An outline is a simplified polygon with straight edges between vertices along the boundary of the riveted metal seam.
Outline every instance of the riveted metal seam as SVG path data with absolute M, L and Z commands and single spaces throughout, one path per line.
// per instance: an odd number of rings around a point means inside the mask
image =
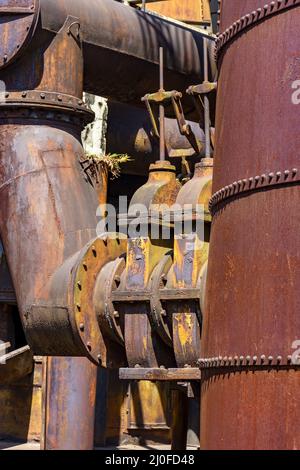
M 293 362 L 293 358 L 290 354 L 284 358 L 283 356 L 279 355 L 263 355 L 252 355 L 230 356 L 221 356 L 206 358 L 201 358 L 196 362 L 200 369 L 216 368 L 220 369 L 224 368 L 228 368 L 232 369 L 237 368 L 262 368 L 269 367 L 273 368 L 280 367 L 300 367 L 300 354 L 297 358 L 297 363 Z
M 6 98 L 1 102 L 0 107 L 11 105 L 24 103 L 32 106 L 36 105 L 61 107 L 65 107 L 67 106 L 77 112 L 77 110 L 91 112 L 88 106 L 80 99 L 73 96 L 60 93 L 52 92 L 45 92 L 41 90 L 34 90 L 26 91 L 19 92 L 12 92 L 6 91 L 4 97 Z
M 300 0 L 278 0 L 270 2 L 263 7 L 253 11 L 245 15 L 236 21 L 230 26 L 221 34 L 218 37 L 216 41 L 216 47 L 215 51 L 218 58 L 221 51 L 229 42 L 231 42 L 247 29 L 248 29 L 270 18 L 275 15 L 285 11 L 289 9 L 300 5 Z
M 300 183 L 300 175 L 297 168 L 293 168 L 295 169 L 268 173 L 236 181 L 229 185 L 224 187 L 215 193 L 210 200 L 209 205 L 209 209 L 211 213 L 215 212 L 219 204 L 226 202 L 233 197 L 248 193 L 253 191 L 257 191 L 265 189 L 271 189 L 274 187 L 294 183 Z

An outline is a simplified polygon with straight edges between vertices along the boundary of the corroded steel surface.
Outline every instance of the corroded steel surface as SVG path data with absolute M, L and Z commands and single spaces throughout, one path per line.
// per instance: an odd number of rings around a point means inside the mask
M 261 22 L 269 20 L 275 15 L 286 12 L 288 10 L 300 5 L 300 0 L 284 0 L 286 1 L 279 0 L 267 3 L 259 2 L 255 5 L 254 10 L 250 10 L 253 6 L 250 0 L 248 1 L 240 2 L 236 8 L 230 12 L 224 9 L 224 12 L 222 18 L 221 30 L 223 31 L 219 36 L 216 42 L 216 49 L 218 53 L 226 45 L 240 35 Z
M 176 181 L 173 167 L 168 162 L 160 161 L 150 167 L 148 182 L 137 191 L 131 201 L 130 208 L 137 204 L 143 203 L 153 211 L 156 204 L 165 204 L 164 213 L 160 214 L 157 207 L 157 223 L 163 227 L 167 220 L 158 218 L 167 213 L 173 216 L 169 223 L 174 224 L 176 214 L 171 206 L 176 203 L 183 209 L 185 203 L 194 209 L 192 217 L 197 215 L 198 205 L 203 205 L 204 212 L 198 214 L 204 226 L 203 234 L 182 233 L 173 243 L 173 234 L 168 240 L 152 239 L 150 235 L 129 238 L 127 252 L 126 267 L 120 277 L 118 288 L 111 292 L 111 302 L 119 316 L 125 316 L 124 329 L 124 339 L 129 368 L 120 368 L 120 378 L 127 380 L 168 381 L 200 381 L 200 373 L 197 363 L 200 353 L 201 311 L 199 289 L 206 280 L 203 274 L 207 261 L 211 218 L 207 208 L 212 190 L 212 176 L 213 168 L 212 159 L 204 159 L 202 163 L 196 165 L 195 174 L 191 181 L 181 188 Z M 173 416 L 172 425 L 172 448 L 177 450 L 186 448 L 188 418 L 188 407 L 187 390 L 176 390 L 172 395 Z M 143 404 L 147 403 L 148 395 L 143 395 Z M 149 218 L 145 216 L 145 223 L 149 223 Z
M 1 196 L 0 211 L 1 217 L 0 230 L 24 328 L 29 342 L 35 354 L 66 355 L 85 355 L 84 350 L 72 332 L 70 315 L 75 306 L 70 307 L 66 285 L 62 281 L 56 285 L 54 273 L 95 235 L 96 223 L 97 195 L 90 183 L 85 177 L 79 162 L 83 157 L 80 135 L 83 114 L 88 115 L 87 110 L 79 111 L 83 82 L 83 62 L 80 44 L 68 32 L 72 24 L 72 19 L 68 17 L 62 29 L 43 52 L 43 75 L 40 80 L 41 90 L 6 93 L 0 108 L 1 139 L 0 154 L 0 192 Z M 16 77 L 14 68 L 10 69 L 11 83 L 21 75 L 23 80 L 27 78 L 29 87 L 31 78 L 21 67 Z M 68 79 L 64 79 L 63 73 L 59 66 L 67 57 L 73 62 L 66 70 Z M 6 68 L 0 75 L 5 80 Z M 59 65 L 50 72 L 53 63 Z
M 85 358 L 57 358 L 53 357 L 47 359 L 45 375 L 45 417 L 43 443 L 43 447 L 49 450 L 91 450 L 94 446 L 94 416 L 96 393 L 97 367 L 92 364 Z
M 136 382 L 132 382 L 130 386 L 131 390 L 129 406 L 128 427 L 130 431 L 139 430 L 139 429 L 148 431 L 149 435 L 151 430 L 159 430 L 167 432 L 170 431 L 170 412 L 171 404 L 169 400 L 170 394 L 170 388 L 168 384 L 158 383 L 154 383 L 147 381 L 140 381 Z
M 202 163 L 197 164 L 194 177 L 181 189 L 175 179 L 174 168 L 167 162 L 158 162 L 150 167 L 149 181 L 137 191 L 131 201 L 130 208 L 143 203 L 152 210 L 156 211 L 156 224 L 165 228 L 169 225 L 172 229 L 169 239 L 153 239 L 149 231 L 149 218 L 144 217 L 148 235 L 129 238 L 128 243 L 126 263 L 121 270 L 116 290 L 110 287 L 110 301 L 106 303 L 110 311 L 122 319 L 125 314 L 124 332 L 123 336 L 130 370 L 126 376 L 126 371 L 122 371 L 122 378 L 140 376 L 153 377 L 152 372 L 160 366 L 171 367 L 173 359 L 180 370 L 185 367 L 191 368 L 191 376 L 195 377 L 194 370 L 200 355 L 201 310 L 201 297 L 204 291 L 202 286 L 205 282 L 205 272 L 208 254 L 211 216 L 208 211 L 208 205 L 212 189 L 212 176 L 213 168 L 212 159 L 204 159 Z M 192 207 L 190 232 L 177 234 L 173 241 L 174 222 L 179 215 L 171 206 L 176 203 L 181 208 L 180 217 L 183 217 L 182 210 L 186 209 L 185 203 Z M 199 223 L 203 224 L 203 233 L 198 228 L 197 233 L 191 233 L 195 225 L 196 217 Z M 156 205 L 164 203 L 164 212 L 160 213 Z M 168 214 L 171 221 L 159 217 Z M 113 275 L 116 268 L 112 264 L 111 271 Z M 203 205 L 203 213 L 199 210 Z
M 42 359 L 37 357 L 33 360 L 31 360 L 33 369 L 32 373 L 21 379 L 20 378 L 8 384 L 0 383 L 0 439 L 10 441 L 20 440 L 21 441 L 39 441 L 41 432 L 42 422 L 42 388 L 43 384 L 42 375 Z
M 7 87 L 0 109 L 0 234 L 6 251 L 19 309 L 25 331 L 33 352 L 51 355 L 87 355 L 95 362 L 110 365 L 106 355 L 110 343 L 101 337 L 94 314 L 92 294 L 95 280 L 105 260 L 104 240 L 94 240 L 98 197 L 80 164 L 84 157 L 80 137 L 81 127 L 93 117 L 82 102 L 82 89 L 124 101 L 138 102 L 145 92 L 156 88 L 155 80 L 159 45 L 165 48 L 168 87 L 183 90 L 202 75 L 201 55 L 203 35 L 107 0 L 83 2 L 78 0 L 40 0 L 40 22 L 32 35 L 37 16 L 29 14 L 28 39 L 25 33 L 26 13 L 21 12 L 22 24 L 12 15 L 8 21 L 1 17 L 3 43 L 7 49 L 12 37 L 15 41 L 7 57 L 3 56 L 0 77 Z M 87 449 L 92 448 L 96 377 L 96 367 L 84 358 L 52 358 L 47 360 L 46 381 L 46 404 L 43 441 L 46 449 Z M 167 347 L 155 340 L 146 310 L 138 306 L 133 314 L 126 315 L 125 325 L 128 329 L 126 346 L 129 362 L 150 366 L 164 364 L 173 359 L 170 351 L 162 358 Z M 128 252 L 128 276 L 125 287 L 139 290 L 145 287 L 154 266 L 171 247 L 167 244 L 153 247 L 151 240 L 130 241 Z M 146 185 L 139 193 L 139 202 L 173 203 L 179 188 L 173 169 L 172 177 L 164 181 L 160 167 L 158 174 L 152 173 L 152 189 Z M 111 248 L 105 261 L 110 261 L 121 255 L 123 250 Z M 101 73 L 95 75 L 95 63 L 101 63 Z M 28 4 L 21 0 L 10 7 Z M 8 65 L 19 53 L 19 61 Z M 136 332 L 142 333 L 136 346 Z
M 0 382 L 2 385 L 6 384 L 10 384 L 22 379 L 31 373 L 33 369 L 33 356 L 29 346 L 28 345 L 9 352 L 1 351 L 0 377 Z
M 162 365 L 170 366 L 173 359 L 171 353 L 158 335 L 153 333 L 149 315 L 149 302 L 138 302 L 125 312 L 125 322 L 126 352 L 129 366 L 156 367 Z M 159 262 L 171 249 L 171 240 L 152 240 L 150 233 L 147 237 L 133 238 L 128 240 L 126 275 L 124 282 L 124 289 L 130 293 L 146 291 L 152 272 Z M 148 182 L 137 191 L 131 201 L 130 207 L 136 204 L 144 204 L 149 210 L 152 206 L 163 204 L 170 206 L 175 202 L 180 186 L 176 179 L 175 168 L 168 162 L 158 162 L 150 167 Z
M 181 190 L 177 198 L 176 203 L 184 207 L 185 204 L 189 204 L 196 210 L 197 205 L 203 205 L 203 233 L 183 234 L 174 240 L 174 262 L 168 278 L 167 288 L 171 287 L 178 291 L 188 289 L 200 289 L 202 280 L 201 272 L 207 261 L 209 248 L 210 226 L 210 217 L 205 221 L 205 209 L 207 215 L 208 207 L 208 202 L 211 196 L 213 167 L 212 160 L 208 159 L 201 163 L 196 165 L 194 177 Z M 174 300 L 171 304 L 172 318 L 172 335 L 177 366 L 180 367 L 195 367 L 200 354 L 200 338 L 202 318 L 199 299 L 189 299 L 179 301 L 178 295 L 174 295 Z
M 19 10 L 29 3 L 20 2 L 10 6 L 10 21 L 2 21 L 3 51 L 1 77 L 6 85 L 5 101 L 1 105 L 1 133 L 2 137 L 0 169 L 1 182 L 0 231 L 8 256 L 8 262 L 16 292 L 19 309 L 27 337 L 35 352 L 46 354 L 85 354 L 98 363 L 111 364 L 106 355 L 107 344 L 99 332 L 92 299 L 94 280 L 106 261 L 112 261 L 121 254 L 121 249 L 110 249 L 107 257 L 102 239 L 91 243 L 94 234 L 97 197 L 80 167 L 83 154 L 79 136 L 81 126 L 91 118 L 81 100 L 83 85 L 88 90 L 124 101 L 139 102 L 140 96 L 155 86 L 158 46 L 165 46 L 168 87 L 183 90 L 201 76 L 201 34 L 111 2 L 41 1 L 40 22 L 34 36 L 39 2 L 34 2 L 30 13 Z M 45 430 L 43 440 L 46 448 L 92 448 L 96 368 L 84 359 L 53 358 L 47 360 Z M 158 335 L 155 340 L 146 310 L 137 308 L 138 316 L 127 316 L 127 341 L 126 346 L 129 362 L 152 366 L 170 362 L 171 351 L 163 358 L 165 345 L 161 344 Z M 146 286 L 154 266 L 171 247 L 167 244 L 152 247 L 152 241 L 139 240 L 129 243 L 128 254 L 129 275 L 126 281 L 126 288 L 140 289 Z M 138 191 L 138 201 L 173 203 L 179 188 L 174 175 L 165 181 L 161 174 L 153 172 L 151 184 Z M 103 72 L 95 78 L 94 65 L 96 60 L 103 63 Z M 174 54 L 175 44 L 184 44 L 186 53 Z M 141 331 L 142 344 L 134 344 L 136 329 Z M 20 59 L 19 63 L 6 68 L 18 54 Z M 14 17 L 21 13 L 22 24 Z
M 201 448 L 209 449 L 300 449 L 299 418 L 299 366 L 292 365 L 293 343 L 300 338 L 299 306 L 300 256 L 298 207 L 300 198 L 298 177 L 293 183 L 293 169 L 297 169 L 297 156 L 300 143 L 299 132 L 299 107 L 292 102 L 293 82 L 299 79 L 299 41 L 300 8 L 286 9 L 244 30 L 243 34 L 237 34 L 220 55 L 220 70 L 217 113 L 217 137 L 214 180 L 214 191 L 217 195 L 212 202 L 214 213 L 211 238 L 206 309 L 204 324 L 202 360 L 202 397 Z M 221 11 L 222 31 L 242 15 L 264 7 L 263 0 L 248 0 L 243 2 L 223 1 Z M 272 2 L 273 7 L 282 6 L 290 2 Z
M 19 55 L 23 53 L 24 49 L 30 41 L 36 27 L 39 11 L 39 0 L 1 0 L 0 5 L 0 16 L 5 16 L 5 21 L 1 21 L 0 26 L 0 35 L 1 39 L 0 52 L 0 67 L 4 67 L 10 64 L 17 59 Z
M 110 345 L 110 338 L 115 339 L 113 335 L 114 329 L 111 324 L 112 320 L 109 316 L 108 306 L 101 303 L 99 290 L 105 286 L 103 281 L 107 272 L 107 264 L 110 268 L 110 264 L 126 253 L 127 242 L 126 238 L 121 239 L 118 237 L 114 238 L 109 234 L 105 234 L 92 241 L 79 253 L 78 262 L 72 266 L 70 280 L 70 287 L 72 298 L 74 305 L 74 314 L 73 321 L 76 325 L 77 333 L 80 337 L 83 344 L 86 349 L 85 354 L 88 357 L 96 364 L 110 367 L 117 367 L 125 363 L 125 352 L 122 348 L 118 347 L 117 340 L 114 344 Z
M 35 322 L 40 316 L 37 311 L 51 305 L 51 287 L 48 283 L 49 278 L 66 258 L 90 238 L 96 225 L 95 216 L 96 212 L 96 199 L 80 173 L 80 165 L 73 156 L 82 152 L 78 138 L 61 128 L 29 121 L 25 125 L 15 124 L 2 124 L 1 129 L 2 136 L 0 169 L 1 179 L 1 235 L 5 247 L 21 315 L 30 342 L 37 352 L 54 352 L 59 343 L 75 354 L 77 349 L 67 323 L 55 332 L 56 321 L 50 317 L 44 324 Z M 95 208 L 94 215 L 86 211 L 87 206 Z M 53 328 L 53 337 L 49 338 L 49 332 Z M 81 197 L 77 199 L 76 194 L 79 190 Z
M 172 419 L 172 444 L 171 449 L 174 451 L 179 451 L 177 450 L 185 451 L 187 444 L 188 420 L 188 397 L 184 391 L 174 389 L 171 392 L 173 408 Z

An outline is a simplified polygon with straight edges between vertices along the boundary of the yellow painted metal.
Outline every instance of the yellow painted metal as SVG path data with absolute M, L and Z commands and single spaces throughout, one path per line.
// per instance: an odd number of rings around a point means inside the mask
M 18 381 L 5 385 L 0 385 L 0 440 L 6 440 L 35 441 L 39 441 L 42 427 L 42 358 L 35 358 L 34 363 L 33 372 L 29 375 Z
M 168 384 L 155 383 L 147 381 L 140 381 L 131 383 L 130 405 L 129 410 L 128 430 L 133 431 L 147 431 L 156 430 L 165 431 L 165 438 L 170 435 L 170 406 L 171 408 L 169 397 L 170 390 Z
M 128 382 L 118 380 L 118 370 L 107 370 L 108 377 L 107 390 L 107 398 L 103 404 L 103 376 L 99 369 L 99 382 L 97 390 L 97 399 L 99 403 L 100 411 L 96 425 L 96 429 L 101 430 L 102 438 L 99 438 L 99 430 L 95 435 L 95 447 L 113 444 L 139 441 L 144 443 L 157 442 L 170 443 L 170 432 L 169 425 L 171 417 L 171 412 L 169 404 L 169 391 L 165 384 L 158 385 L 150 383 L 143 385 L 141 381 L 136 387 L 130 388 Z M 47 358 L 34 357 L 33 373 L 14 383 L 0 386 L 0 440 L 32 442 L 40 442 L 45 416 L 45 403 L 43 397 L 46 385 L 42 364 Z M 142 410 L 143 419 L 138 411 Z
M 140 237 L 128 238 L 124 288 L 128 293 L 128 304 L 125 309 L 125 342 L 128 362 L 131 367 L 138 363 L 151 367 L 157 364 L 157 358 L 154 353 L 153 334 L 145 305 L 135 305 L 130 302 L 130 294 L 147 289 L 150 277 L 154 269 L 162 259 L 172 248 L 172 240 L 157 240 L 152 238 L 150 232 Z M 169 384 L 158 384 L 146 381 L 132 382 L 124 400 L 122 400 L 122 392 L 124 395 L 124 388 L 118 386 L 117 382 L 110 382 L 111 391 L 108 395 L 107 435 L 117 431 L 117 426 L 123 429 L 122 434 L 137 438 L 141 441 L 154 440 L 162 442 L 170 442 L 171 436 L 170 426 L 171 416 Z M 148 182 L 137 190 L 131 201 L 129 212 L 137 204 L 143 204 L 147 209 L 156 208 L 162 204 L 168 207 L 172 205 L 175 201 L 181 186 L 176 179 L 175 168 L 168 162 L 158 162 L 150 167 Z M 124 406 L 125 402 L 127 420 L 124 424 Z
M 183 207 L 185 204 L 193 206 L 195 209 L 197 205 L 202 206 L 203 212 L 202 220 L 203 226 L 203 232 L 192 234 L 184 234 L 174 240 L 174 263 L 171 270 L 171 284 L 174 289 L 200 289 L 200 283 L 202 280 L 200 274 L 208 259 L 209 249 L 210 223 L 211 219 L 208 210 L 208 206 L 212 191 L 212 184 L 213 166 L 211 158 L 205 160 L 196 166 L 194 178 L 181 189 L 176 202 Z M 192 366 L 196 366 L 200 353 L 200 328 L 199 321 L 200 305 L 195 308 L 195 303 L 189 301 L 180 303 L 173 302 L 172 315 L 174 351 L 178 367 Z
M 209 0 L 166 0 L 147 4 L 147 9 L 155 12 L 175 19 L 184 22 L 196 24 L 207 23 L 211 23 L 211 18 Z
M 158 367 L 164 354 L 164 344 L 153 334 L 148 315 L 150 306 L 141 303 L 130 306 L 130 310 L 125 311 L 125 340 L 126 352 L 129 366 Z M 134 295 L 138 291 L 146 290 L 149 280 L 154 268 L 172 248 L 172 240 L 153 239 L 150 232 L 142 237 L 129 237 L 128 242 L 125 286 L 130 298 L 130 294 Z M 150 166 L 148 182 L 136 191 L 131 201 L 129 214 L 135 205 L 142 205 L 149 210 L 159 211 L 159 206 L 169 207 L 174 204 L 181 186 L 176 179 L 175 168 L 167 161 L 159 161 Z M 145 222 L 147 228 L 148 220 Z

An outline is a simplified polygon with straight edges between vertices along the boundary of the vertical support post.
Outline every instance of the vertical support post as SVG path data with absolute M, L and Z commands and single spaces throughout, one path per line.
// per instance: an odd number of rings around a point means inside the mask
M 205 123 L 205 156 L 206 158 L 210 158 L 211 151 L 210 150 L 210 140 L 211 142 L 210 135 L 210 107 L 209 100 L 207 94 L 205 94 L 204 97 L 204 101 Z M 203 45 L 204 67 L 204 81 L 207 82 L 209 77 L 208 76 L 208 42 L 207 38 L 203 38 Z
M 162 102 L 159 106 L 160 128 L 160 161 L 165 161 L 165 111 L 163 103 Z M 162 47 L 160 47 L 159 52 L 159 61 L 160 75 L 159 79 L 160 83 L 160 92 L 164 92 L 164 52 Z
M 92 450 L 94 446 L 94 412 L 96 395 L 97 367 L 90 362 L 86 358 L 54 357 L 48 357 L 45 364 L 46 369 L 44 375 L 45 394 L 44 413 L 44 420 L 42 443 L 43 448 L 47 450 Z
M 188 420 L 188 397 L 186 392 L 179 389 L 173 389 L 171 393 L 172 395 L 172 442 L 171 449 L 174 451 L 186 450 L 187 444 Z

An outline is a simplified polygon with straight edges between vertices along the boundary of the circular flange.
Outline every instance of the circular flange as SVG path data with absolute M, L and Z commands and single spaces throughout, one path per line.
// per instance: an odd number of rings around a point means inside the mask
M 5 99 L 1 102 L 0 106 L 1 116 L 6 113 L 10 116 L 14 110 L 28 110 L 37 111 L 58 112 L 62 114 L 73 115 L 81 117 L 85 122 L 86 125 L 94 120 L 94 114 L 88 106 L 79 98 L 73 96 L 60 93 L 38 90 L 25 90 L 20 92 L 5 92 L 4 95 Z
M 124 316 L 115 310 L 112 300 L 111 295 L 120 285 L 120 279 L 125 270 L 126 265 L 125 256 L 123 256 L 105 265 L 97 278 L 94 294 L 94 305 L 101 330 L 103 334 L 108 334 L 111 339 L 124 346 Z
M 95 363 L 99 365 L 107 366 L 107 353 L 106 338 L 104 338 L 100 328 L 94 304 L 94 295 L 97 277 L 105 265 L 119 258 L 122 254 L 126 253 L 127 239 L 118 234 L 111 234 L 107 233 L 89 243 L 82 251 L 79 257 L 79 261 L 73 272 L 73 279 L 72 283 L 73 287 L 74 317 L 76 328 L 86 351 L 86 355 Z
M 15 61 L 30 41 L 34 33 L 39 15 L 39 0 L 2 0 L 0 4 L 0 35 L 1 39 L 0 46 L 0 69 L 5 67 Z

